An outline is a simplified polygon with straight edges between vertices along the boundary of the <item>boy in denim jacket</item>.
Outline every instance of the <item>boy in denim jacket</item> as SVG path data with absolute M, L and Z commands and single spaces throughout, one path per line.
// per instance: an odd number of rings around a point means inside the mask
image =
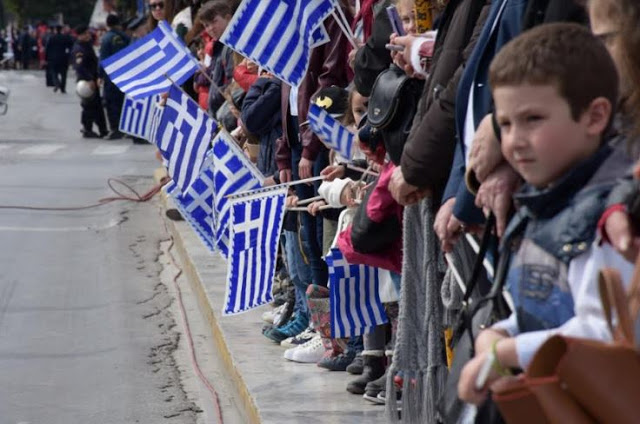
M 490 82 L 495 103 L 495 119 L 500 129 L 503 155 L 526 182 L 514 197 L 517 209 L 503 237 L 501 249 L 512 251 L 506 287 L 513 302 L 513 311 L 510 317 L 481 332 L 476 340 L 476 356 L 463 368 L 458 387 L 460 397 L 467 402 L 481 404 L 492 385 L 508 384 L 511 369 L 526 369 L 537 349 L 553 334 L 607 340 L 610 335 L 601 310 L 596 274 L 603 265 L 617 267 L 628 282 L 633 267 L 608 245 L 596 243 L 597 222 L 605 208 L 607 195 L 631 162 L 622 148 L 616 148 L 616 139 L 608 136 L 618 94 L 618 78 L 614 64 L 604 45 L 585 28 L 572 24 L 549 24 L 528 31 L 505 46 L 494 59 L 490 69 Z M 478 377 L 483 366 L 491 369 L 486 379 Z

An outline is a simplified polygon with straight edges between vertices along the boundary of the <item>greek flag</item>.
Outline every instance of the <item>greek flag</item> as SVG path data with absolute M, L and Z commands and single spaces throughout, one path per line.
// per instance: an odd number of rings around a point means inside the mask
M 285 82 L 293 86 L 298 86 L 303 79 L 309 66 L 310 52 L 313 47 L 322 44 L 326 37 L 319 28 L 325 19 L 332 11 L 334 7 L 332 0 L 243 0 L 228 26 L 220 41 L 238 52 L 254 61 Z
M 135 100 L 127 96 L 125 100 L 122 108 L 119 126 L 119 130 L 124 133 L 147 140 L 153 140 L 150 136 L 151 133 L 152 121 L 157 104 L 160 98 L 157 96 L 151 96 L 145 99 Z
M 389 322 L 379 295 L 379 269 L 364 265 L 353 265 L 348 263 L 339 249 L 333 247 L 326 257 L 326 261 L 329 268 L 330 292 L 331 327 L 332 338 L 352 337 L 364 334 L 376 326 Z
M 258 169 L 249 160 L 233 139 L 225 131 L 221 131 L 213 141 L 214 197 L 214 235 L 217 246 L 223 256 L 228 257 L 229 249 L 229 227 L 231 215 L 229 196 L 238 193 L 261 188 L 264 182 L 264 177 Z
M 210 149 L 212 136 L 217 129 L 217 124 L 190 98 L 177 87 L 172 85 L 170 89 L 168 98 L 157 127 L 154 142 L 158 147 L 167 163 L 168 172 L 182 193 L 185 193 L 198 176 L 206 153 Z
M 199 68 L 198 62 L 182 42 L 174 33 L 166 21 L 160 21 L 156 29 L 141 39 L 104 60 L 101 65 L 110 78 L 122 92 L 134 99 L 139 99 L 155 94 L 166 93 L 172 84 L 169 77 L 177 84 L 181 84 Z
M 233 200 L 230 205 L 231 215 L 230 249 L 225 304 L 223 311 L 224 315 L 237 314 L 267 303 L 273 299 L 272 287 L 276 264 L 278 246 L 285 210 L 285 202 L 288 190 L 286 186 L 274 189 L 266 189 L 256 194 Z
M 211 252 L 215 251 L 215 246 L 213 236 L 213 155 L 211 149 L 207 154 L 203 163 L 199 176 L 185 194 L 182 194 L 175 183 L 171 182 L 165 187 L 166 192 L 173 198 L 176 207 L 184 218 L 196 233 L 207 249 Z
M 307 116 L 311 130 L 330 148 L 336 151 L 347 160 L 351 160 L 353 155 L 354 141 L 355 136 L 328 113 L 324 108 L 312 103 L 309 108 Z

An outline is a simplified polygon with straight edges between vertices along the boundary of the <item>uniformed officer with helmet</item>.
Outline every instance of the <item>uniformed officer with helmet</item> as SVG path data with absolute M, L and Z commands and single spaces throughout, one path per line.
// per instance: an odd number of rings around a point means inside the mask
M 98 75 L 98 59 L 92 44 L 93 39 L 91 33 L 86 25 L 81 25 L 75 28 L 77 39 L 72 50 L 71 56 L 73 65 L 77 76 L 77 84 L 76 91 L 81 98 L 82 111 L 81 120 L 83 128 L 82 131 L 84 138 L 100 138 L 106 136 L 108 132 L 100 94 L 97 83 Z M 99 135 L 93 131 L 93 126 L 94 122 L 98 127 Z

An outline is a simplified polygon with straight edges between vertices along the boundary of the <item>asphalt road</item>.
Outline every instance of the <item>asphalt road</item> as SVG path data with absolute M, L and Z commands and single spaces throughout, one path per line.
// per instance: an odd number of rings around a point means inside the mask
M 80 211 L 42 211 L 2 209 L 6 205 L 57 207 L 81 206 L 112 194 L 105 183 L 109 177 L 119 178 L 143 193 L 153 185 L 152 172 L 158 165 L 151 145 L 134 145 L 129 141 L 83 140 L 80 136 L 80 106 L 71 84 L 68 95 L 56 94 L 44 87 L 44 74 L 0 71 L 0 84 L 11 88 L 8 114 L 0 117 L 0 424 L 189 423 L 204 422 L 203 408 L 198 404 L 198 392 L 187 355 L 182 353 L 184 339 L 171 286 L 162 278 L 161 241 L 168 239 L 157 198 L 144 204 L 118 202 L 99 208 Z

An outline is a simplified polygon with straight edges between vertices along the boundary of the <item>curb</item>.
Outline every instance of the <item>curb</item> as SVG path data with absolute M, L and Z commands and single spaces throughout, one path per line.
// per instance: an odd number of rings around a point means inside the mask
M 223 332 L 207 294 L 206 290 L 196 266 L 188 252 L 182 234 L 178 229 L 175 222 L 169 219 L 164 218 L 173 238 L 175 247 L 183 267 L 183 271 L 198 301 L 199 308 L 204 317 L 214 339 L 219 354 L 225 365 L 236 391 L 240 396 L 240 403 L 244 409 L 249 424 L 261 424 L 262 420 L 257 406 L 240 372 L 235 365 L 231 352 L 228 346 Z M 164 211 L 172 207 L 172 201 L 165 193 L 160 192 L 161 200 Z M 154 173 L 154 181 L 159 182 L 166 174 L 166 170 L 159 168 Z

